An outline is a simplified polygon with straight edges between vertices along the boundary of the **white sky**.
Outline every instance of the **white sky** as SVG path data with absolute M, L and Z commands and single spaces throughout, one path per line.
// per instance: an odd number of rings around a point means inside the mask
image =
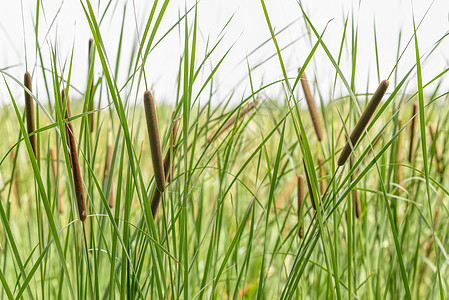
M 398 33 L 402 30 L 402 50 L 413 34 L 412 9 L 413 4 L 416 21 L 420 20 L 432 1 L 424 0 L 407 1 L 377 0 L 360 1 L 338 0 L 315 0 L 303 2 L 314 25 L 320 33 L 330 19 L 334 19 L 329 24 L 324 39 L 335 59 L 337 59 L 345 19 L 349 14 L 349 22 L 358 22 L 358 43 L 356 92 L 365 92 L 368 79 L 371 91 L 378 85 L 373 34 L 373 19 L 376 23 L 379 51 L 380 79 L 386 78 L 396 63 Z M 247 57 L 255 48 L 270 37 L 260 0 L 201 0 L 198 5 L 198 27 L 200 31 L 197 54 L 200 59 L 204 58 L 205 42 L 208 36 L 212 44 L 216 42 L 222 28 L 234 13 L 233 18 L 224 33 L 224 39 L 209 62 L 214 66 L 234 42 L 235 44 L 218 73 L 215 84 L 220 84 L 212 101 L 224 101 L 232 90 L 236 101 L 250 94 L 246 57 L 252 68 L 275 53 L 273 42 L 269 41 L 255 53 Z M 85 90 L 87 67 L 87 42 L 91 35 L 80 1 L 74 0 L 59 1 L 53 0 L 43 0 L 40 13 L 39 40 L 43 53 L 44 65 L 50 67 L 50 45 L 57 44 L 60 63 L 70 60 L 72 46 L 74 50 L 72 84 L 81 91 Z M 0 67 L 21 81 L 26 68 L 33 73 L 33 88 L 42 102 L 47 101 L 40 68 L 36 69 L 35 37 L 33 24 L 36 13 L 36 0 L 0 0 Z M 117 79 L 119 86 L 124 85 L 131 46 L 136 36 L 136 18 L 141 36 L 146 19 L 149 15 L 152 1 L 136 0 L 114 1 L 101 26 L 101 30 L 111 65 L 115 65 L 123 7 L 127 5 L 124 35 L 124 48 L 121 63 L 121 75 Z M 304 62 L 312 47 L 308 38 L 300 38 L 307 32 L 299 6 L 295 0 L 265 0 L 272 23 L 277 33 L 286 25 L 300 18 L 292 27 L 276 36 L 281 47 L 299 39 L 282 52 L 289 76 L 296 76 L 298 67 Z M 176 91 L 176 81 L 180 56 L 183 50 L 182 32 L 177 28 L 151 53 L 145 66 L 147 78 L 156 98 L 173 101 Z M 449 0 L 435 0 L 433 5 L 418 32 L 420 52 L 424 54 L 440 38 L 449 30 Z M 320 46 L 307 72 L 309 80 L 313 80 L 313 72 L 317 77 L 317 84 L 325 95 L 329 95 L 334 77 L 334 69 Z M 449 66 L 449 44 L 446 40 L 423 66 L 424 83 Z M 252 71 L 253 83 L 257 89 L 262 82 L 267 83 L 283 77 L 278 61 L 275 57 Z M 174 0 L 169 4 L 156 40 L 175 23 L 185 6 L 190 7 L 196 1 Z M 416 62 L 413 41 L 399 64 L 399 74 L 404 74 Z M 347 79 L 351 77 L 350 47 L 347 43 L 343 55 L 342 69 Z M 0 102 L 10 103 L 4 82 L 0 80 Z M 92 1 L 98 19 L 102 13 L 108 1 L 102 0 L 98 8 L 98 1 Z M 275 85 L 265 92 L 266 96 L 282 95 L 281 85 Z M 16 97 L 23 93 L 17 84 L 7 79 Z M 348 23 L 347 42 L 351 40 L 351 24 Z M 97 56 L 95 74 L 100 73 L 100 62 Z M 143 96 L 143 88 L 136 95 Z M 79 95 L 72 89 L 72 97 Z M 205 93 L 201 101 L 209 99 Z M 193 18 L 192 13 L 189 17 L 190 25 Z M 408 86 L 413 89 L 414 81 Z M 448 87 L 446 79 L 443 84 Z

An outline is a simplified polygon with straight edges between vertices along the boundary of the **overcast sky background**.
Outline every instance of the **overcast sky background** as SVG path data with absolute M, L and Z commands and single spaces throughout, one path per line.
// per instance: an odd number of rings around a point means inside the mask
M 198 4 L 198 27 L 201 33 L 198 38 L 197 63 L 203 58 L 207 38 L 212 45 L 221 37 L 220 32 L 229 19 L 233 17 L 223 34 L 224 38 L 209 62 L 215 66 L 226 51 L 234 45 L 217 75 L 215 84 L 217 89 L 212 101 L 224 101 L 230 93 L 234 92 L 233 101 L 239 101 L 250 94 L 250 83 L 245 58 L 253 70 L 251 75 L 255 87 L 282 78 L 282 73 L 276 56 L 255 69 L 255 67 L 276 52 L 271 40 L 254 53 L 249 54 L 270 37 L 260 0 L 201 0 Z M 367 82 L 372 93 L 378 83 L 374 45 L 373 25 L 375 20 L 377 30 L 380 68 L 380 79 L 387 78 L 396 63 L 398 35 L 402 31 L 401 52 L 413 33 L 412 6 L 417 24 L 432 2 L 427 0 L 405 1 L 378 0 L 362 1 L 334 0 L 303 1 L 310 19 L 320 33 L 331 19 L 323 39 L 336 60 L 337 59 L 346 16 L 358 24 L 357 79 L 356 92 L 366 92 Z M 43 51 L 44 66 L 50 68 L 50 44 L 58 44 L 58 57 L 61 63 L 69 59 L 74 48 L 72 83 L 77 90 L 84 91 L 86 84 L 88 39 L 92 36 L 80 1 L 74 0 L 42 0 L 38 41 Z M 33 73 L 33 87 L 40 100 L 47 101 L 41 71 L 37 66 L 35 37 L 33 24 L 36 13 L 36 0 L 20 0 L 12 1 L 0 0 L 0 67 L 21 81 L 26 69 Z M 101 26 L 101 30 L 110 64 L 114 67 L 123 11 L 126 4 L 126 15 L 124 33 L 124 52 L 122 56 L 120 74 L 117 79 L 119 87 L 125 83 L 131 46 L 137 36 L 136 21 L 141 36 L 153 2 L 145 0 L 114 1 Z M 282 52 L 289 76 L 295 76 L 312 48 L 309 38 L 305 37 L 306 29 L 300 8 L 296 0 L 265 0 L 270 18 L 276 33 L 290 23 L 295 22 L 289 29 L 275 35 L 281 47 L 295 42 Z M 176 28 L 151 53 L 145 65 L 147 79 L 156 98 L 171 101 L 175 100 L 177 72 L 183 48 L 182 33 Z M 418 32 L 419 46 L 422 55 L 449 30 L 449 0 L 435 0 Z M 330 98 L 335 70 L 320 46 L 307 72 L 308 77 L 324 94 L 325 100 Z M 424 83 L 448 67 L 449 43 L 445 39 L 437 50 L 423 66 Z M 195 1 L 173 0 L 169 4 L 156 38 L 158 40 Z M 415 64 L 414 42 L 412 42 L 398 66 L 399 75 L 404 74 Z M 343 55 L 342 69 L 347 79 L 351 78 L 350 46 L 347 42 Z M 263 92 L 265 97 L 283 95 L 281 85 L 276 85 Z M 0 101 L 8 104 L 10 100 L 3 79 L 0 83 Z M 92 1 L 98 19 L 108 1 Z M 7 79 L 15 96 L 19 97 L 23 92 L 13 80 Z M 97 55 L 95 73 L 97 77 L 101 69 Z M 352 25 L 348 24 L 347 37 L 350 42 Z M 412 92 L 416 85 L 412 82 L 407 86 Z M 72 97 L 80 96 L 74 88 L 71 93 Z M 449 80 L 444 80 L 442 87 L 447 89 Z M 189 22 L 193 21 L 193 14 L 189 14 Z M 338 80 L 339 91 L 344 92 Z M 144 93 L 137 91 L 134 96 Z M 201 99 L 208 100 L 205 94 Z

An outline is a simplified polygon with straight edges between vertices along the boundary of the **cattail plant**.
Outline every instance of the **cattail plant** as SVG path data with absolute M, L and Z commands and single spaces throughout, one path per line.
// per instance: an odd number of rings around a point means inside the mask
M 434 147 L 434 159 L 438 169 L 438 171 L 441 175 L 442 171 L 442 166 L 440 153 L 437 145 L 436 136 L 436 131 L 435 126 L 431 123 L 429 123 L 428 127 L 432 140 Z
M 311 201 L 313 209 L 316 210 L 317 208 L 316 209 L 315 199 L 312 190 L 311 182 L 310 181 L 310 177 L 307 171 L 306 165 L 304 159 L 303 161 L 303 165 L 305 170 L 305 174 L 308 188 Z
M 324 163 L 323 159 L 320 157 L 319 159 L 318 157 L 319 175 L 321 177 L 320 186 L 320 191 L 321 195 L 325 195 L 324 194 L 326 190 L 326 185 L 327 187 L 325 176 L 326 176 L 325 172 Z
M 318 140 L 321 142 L 323 134 L 322 133 L 322 128 L 318 113 L 316 107 L 315 101 L 310 90 L 307 78 L 305 72 L 301 74 L 301 80 L 300 80 L 303 90 L 311 118 Z M 301 69 L 301 68 L 297 69 L 300 73 Z
M 84 222 L 86 220 L 87 214 L 84 193 L 83 185 L 79 163 L 77 153 L 73 127 L 71 121 L 66 121 L 65 125 L 67 137 L 67 145 L 70 151 L 70 159 L 71 165 L 74 184 L 75 194 L 78 208 L 79 216 L 80 220 Z M 66 103 L 66 112 L 65 114 L 66 118 L 71 116 L 70 107 L 70 101 L 68 95 L 66 95 L 64 88 L 61 95 L 62 101 Z
M 35 131 L 35 121 L 34 104 L 33 99 L 31 95 L 32 89 L 32 81 L 31 76 L 29 72 L 26 72 L 24 76 L 24 83 L 25 87 L 30 91 L 24 90 L 25 98 L 26 120 L 27 130 L 28 134 L 29 134 Z M 37 144 L 36 135 L 32 134 L 34 135 L 29 136 L 29 140 L 35 156 L 37 159 Z
M 351 145 L 354 147 L 365 129 L 370 119 L 374 113 L 377 107 L 385 93 L 390 83 L 386 80 L 383 80 L 378 87 L 365 109 L 350 135 L 349 140 L 346 144 L 341 153 L 337 163 L 340 166 L 344 165 L 351 153 Z
M 402 160 L 402 147 L 401 134 L 399 134 L 397 140 L 397 154 L 396 158 L 397 168 L 397 177 L 398 183 L 399 185 L 402 181 L 402 169 L 400 165 L 400 164 Z M 398 118 L 398 129 L 401 129 L 402 127 L 402 119 L 400 118 Z
M 175 120 L 171 132 L 171 144 L 165 156 L 164 161 L 164 170 L 166 183 L 168 183 L 172 180 L 174 171 L 174 164 L 172 161 L 172 154 L 173 158 L 176 150 L 176 138 L 178 126 L 178 120 Z M 151 203 L 151 208 L 153 216 L 153 219 L 155 219 L 160 202 L 162 194 L 157 188 L 153 195 Z M 172 166 L 169 165 L 172 163 Z
M 414 136 L 415 128 L 416 118 L 418 107 L 417 103 L 414 103 L 412 113 L 411 125 L 410 130 L 410 141 L 409 152 L 408 161 L 411 162 L 414 154 L 414 147 L 413 149 L 414 143 Z
M 249 112 L 255 107 L 256 107 L 260 100 L 260 97 L 257 97 L 254 102 L 252 102 L 248 104 L 242 109 L 241 110 L 237 117 L 237 115 L 232 116 L 220 129 L 216 131 L 207 138 L 208 143 L 212 141 L 228 129 L 234 125 L 237 119 L 240 119 Z
M 297 201 L 298 209 L 297 214 L 298 212 L 299 229 L 298 234 L 300 239 L 304 238 L 303 237 L 303 219 L 301 211 L 303 204 L 305 196 L 304 179 L 303 175 L 298 175 L 297 180 L 297 186 L 298 190 L 297 195 Z
M 92 132 L 94 127 L 94 116 L 93 112 L 94 108 L 93 97 L 94 81 L 93 76 L 92 74 L 92 78 L 88 85 L 90 85 L 90 91 L 88 95 L 88 110 L 91 112 L 88 119 L 89 121 L 89 126 L 90 132 Z M 91 38 L 89 39 L 88 48 L 88 77 L 92 66 L 93 57 L 94 47 L 93 39 Z
M 56 150 L 54 147 L 50 147 L 49 151 L 50 153 L 51 166 L 54 182 L 57 187 L 56 189 L 59 201 L 58 203 L 59 205 L 59 212 L 62 213 L 64 212 L 64 207 L 59 186 L 57 182 L 57 157 Z
M 13 184 L 14 192 L 16 196 L 17 202 L 19 209 L 21 206 L 21 201 L 19 185 L 19 179 L 17 167 L 17 162 L 16 165 L 16 169 L 14 172 L 13 180 Z M 16 147 L 13 147 L 11 151 L 11 159 L 13 166 L 16 159 Z
M 162 193 L 165 187 L 165 176 L 162 158 L 161 146 L 160 143 L 158 127 L 155 106 L 153 97 L 150 91 L 146 91 L 144 94 L 144 107 L 145 111 L 146 119 L 151 151 L 153 167 L 154 175 L 157 189 Z

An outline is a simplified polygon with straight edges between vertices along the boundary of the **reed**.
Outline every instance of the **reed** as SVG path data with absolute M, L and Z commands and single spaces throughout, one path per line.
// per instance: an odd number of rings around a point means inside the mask
M 305 162 L 303 159 L 303 164 L 305 172 L 307 184 L 311 201 L 313 209 L 316 211 L 317 207 L 316 209 L 315 199 L 312 191 L 312 187 L 310 182 L 310 178 L 306 168 Z
M 241 109 L 239 114 L 237 115 L 232 116 L 221 128 L 217 130 L 206 139 L 208 143 L 214 140 L 215 139 L 228 129 L 234 125 L 238 117 L 238 119 L 240 119 L 249 112 L 257 106 L 260 100 L 260 97 L 257 97 L 254 102 L 251 102 L 248 104 L 242 109 Z
M 418 104 L 414 102 L 413 107 L 411 120 L 410 135 L 410 141 L 409 152 L 408 161 L 411 162 L 414 154 L 414 149 L 413 147 L 414 143 L 414 139 L 415 135 L 414 134 L 415 130 L 416 116 L 417 116 Z
M 324 195 L 326 188 L 327 185 L 325 177 L 326 177 L 324 165 L 324 160 L 320 157 L 319 159 L 318 157 L 319 175 L 321 180 L 320 181 L 320 191 L 321 195 Z
M 70 151 L 70 158 L 74 185 L 75 193 L 79 215 L 80 220 L 84 222 L 86 220 L 87 214 L 83 185 L 80 168 L 78 158 L 74 133 L 73 127 L 71 121 L 67 121 L 66 124 L 67 141 L 67 145 Z M 61 95 L 62 101 L 66 103 L 66 117 L 71 117 L 70 106 L 70 101 L 68 95 L 65 94 L 65 90 L 63 88 Z
M 27 130 L 28 134 L 32 133 L 36 130 L 35 125 L 35 119 L 34 104 L 33 99 L 30 93 L 32 92 L 32 81 L 30 73 L 26 72 L 24 76 L 24 86 L 30 91 L 24 90 L 25 100 L 25 109 Z M 35 156 L 37 159 L 37 144 L 36 135 L 34 134 L 29 136 L 29 140 Z
M 173 173 L 174 171 L 173 166 L 174 168 L 174 162 L 172 162 L 172 154 L 173 158 L 176 150 L 176 138 L 178 126 L 178 120 L 175 120 L 171 131 L 171 144 L 165 156 L 164 161 L 164 170 L 166 183 L 171 182 Z M 157 188 L 153 195 L 151 203 L 151 207 L 153 219 L 155 219 L 160 202 L 162 194 Z M 172 163 L 172 166 L 169 164 Z
M 302 175 L 298 175 L 297 180 L 297 185 L 298 191 L 297 196 L 297 200 L 298 212 L 297 210 L 298 215 L 299 229 L 298 234 L 300 239 L 304 238 L 303 237 L 303 224 L 302 207 L 304 202 L 305 194 L 304 182 L 304 178 Z
M 305 72 L 303 72 L 301 76 L 301 80 L 300 80 L 303 90 L 311 118 L 318 140 L 321 142 L 323 136 L 321 123 L 319 117 L 316 107 L 315 101 L 312 95 Z M 299 67 L 298 72 L 302 71 Z
M 50 153 L 51 166 L 53 177 L 54 182 L 56 186 L 56 190 L 58 197 L 59 201 L 58 202 L 59 208 L 59 212 L 62 213 L 64 212 L 64 206 L 61 195 L 61 191 L 57 182 L 57 157 L 56 150 L 54 147 L 50 147 L 49 151 Z
M 341 153 L 337 163 L 340 166 L 344 165 L 351 153 L 352 152 L 351 145 L 354 147 L 362 134 L 380 102 L 386 91 L 390 83 L 386 80 L 383 80 L 378 87 L 369 102 L 361 116 L 359 120 L 356 124 L 350 135 L 349 141 L 346 142 L 346 144 Z
M 91 133 L 93 132 L 94 126 L 94 116 L 93 112 L 94 108 L 93 97 L 94 82 L 94 78 L 92 74 L 92 78 L 89 83 L 90 87 L 90 91 L 88 97 L 88 110 L 92 113 L 90 113 L 88 118 L 89 122 L 89 128 Z M 88 48 L 88 77 L 89 75 L 90 69 L 92 68 L 93 54 L 94 50 L 94 46 L 93 39 L 91 38 L 89 39 Z
M 152 159 L 154 175 L 157 188 L 161 193 L 164 191 L 165 185 L 165 178 L 160 141 L 159 136 L 158 126 L 156 113 L 154 101 L 153 97 L 150 91 L 146 91 L 144 94 L 144 106 L 146 118 L 147 128 L 149 137 Z

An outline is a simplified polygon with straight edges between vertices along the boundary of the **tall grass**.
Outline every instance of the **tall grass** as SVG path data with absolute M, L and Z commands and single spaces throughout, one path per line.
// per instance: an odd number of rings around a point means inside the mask
M 359 26 L 355 11 L 345 15 L 337 53 L 329 48 L 326 27 L 319 33 L 313 18 L 298 1 L 299 21 L 287 26 L 299 27 L 297 40 L 284 40 L 286 28 L 275 28 L 268 5 L 262 0 L 253 7 L 266 18 L 265 41 L 253 48 L 271 50 L 269 58 L 256 63 L 252 51 L 246 59 L 249 74 L 241 82 L 249 87 L 240 93 L 237 87 L 224 96 L 216 91 L 222 85 L 220 72 L 234 49 L 223 42 L 233 18 L 221 26 L 219 36 L 205 36 L 200 24 L 202 1 L 182 9 L 175 21 L 167 18 L 167 11 L 176 9 L 170 0 L 152 2 L 141 23 L 118 13 L 121 3 L 108 2 L 105 6 L 88 1 L 80 1 L 90 33 L 87 81 L 81 87 L 71 80 L 79 72 L 84 79 L 86 71 L 72 61 L 78 50 L 73 47 L 68 55 L 42 29 L 48 17 L 41 0 L 32 8 L 35 40 L 26 40 L 36 49 L 34 65 L 28 53 L 26 66 L 0 66 L 9 103 L 0 110 L 5 134 L 0 145 L 0 265 L 1 299 L 384 299 L 446 299 L 448 294 L 448 204 L 449 194 L 446 161 L 449 148 L 447 94 L 441 87 L 449 69 L 435 70 L 424 78 L 421 70 L 448 37 L 444 36 L 426 52 L 421 51 L 418 37 L 420 20 L 407 45 L 399 34 L 395 64 L 385 61 L 376 44 L 385 42 L 373 23 L 372 34 L 375 41 L 370 62 L 361 60 L 359 45 L 364 29 Z M 152 86 L 156 79 L 150 66 L 155 53 L 169 36 L 180 40 L 179 64 L 176 96 L 171 103 L 152 96 L 162 94 Z M 365 81 L 359 65 L 375 63 L 378 81 L 385 76 L 377 90 Z M 271 60 L 279 67 L 271 69 L 272 82 L 256 83 L 252 75 Z M 109 32 L 108 18 L 121 24 L 113 49 L 103 38 Z M 292 61 L 284 52 L 297 43 L 308 52 Z M 402 63 L 400 52 L 414 49 L 416 57 L 413 67 Z M 327 74 L 312 74 L 323 59 L 327 59 L 331 67 Z M 137 37 L 133 45 L 124 42 L 125 34 Z M 21 76 L 28 69 L 37 85 L 31 89 L 31 75 Z M 309 107 L 300 105 L 304 96 Z M 127 2 L 126 11 L 134 8 Z M 117 52 L 117 60 L 110 59 Z M 350 60 L 350 68 L 343 67 Z

